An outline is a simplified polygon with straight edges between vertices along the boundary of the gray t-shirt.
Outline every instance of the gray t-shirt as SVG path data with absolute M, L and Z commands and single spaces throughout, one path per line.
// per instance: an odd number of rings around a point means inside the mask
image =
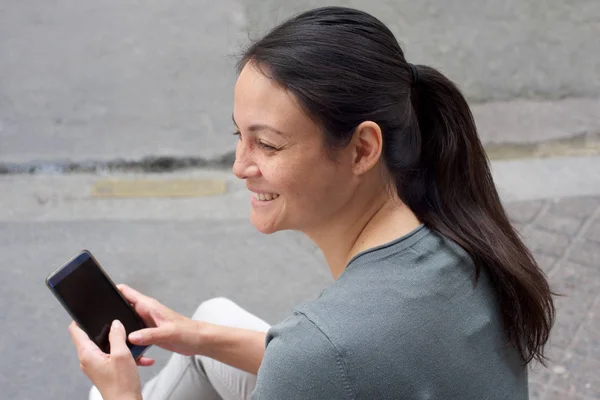
M 469 256 L 456 244 L 422 225 L 411 233 L 399 239 L 356 255 L 338 279 L 324 290 L 318 298 L 297 308 L 281 323 L 272 327 L 267 336 L 267 346 L 252 399 L 264 400 L 323 399 L 389 399 L 412 400 L 420 399 L 467 400 L 502 399 L 519 400 L 528 398 L 527 370 L 515 349 L 507 344 L 507 339 L 503 333 L 496 298 L 487 273 L 482 269 L 478 285 L 474 286 L 474 265 Z

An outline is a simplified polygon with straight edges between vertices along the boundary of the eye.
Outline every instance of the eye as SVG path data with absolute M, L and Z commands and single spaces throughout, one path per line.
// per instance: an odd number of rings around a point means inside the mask
M 272 152 L 277 150 L 279 149 L 266 143 L 260 140 L 257 140 L 257 143 L 258 147 L 262 148 L 263 150 Z M 238 137 L 240 141 L 242 140 L 242 136 L 241 132 L 236 130 L 236 131 L 233 132 L 233 135 Z
M 264 149 L 265 150 L 270 151 L 274 151 L 278 149 L 261 141 L 258 142 L 258 143 L 260 147 Z

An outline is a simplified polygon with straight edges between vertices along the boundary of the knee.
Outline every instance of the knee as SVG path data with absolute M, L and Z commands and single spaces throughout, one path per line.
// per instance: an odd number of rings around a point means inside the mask
M 193 320 L 199 320 L 210 321 L 214 319 L 214 316 L 223 315 L 227 309 L 231 309 L 232 306 L 237 307 L 237 305 L 232 301 L 224 297 L 217 297 L 210 299 L 203 302 L 199 305 L 192 317 Z

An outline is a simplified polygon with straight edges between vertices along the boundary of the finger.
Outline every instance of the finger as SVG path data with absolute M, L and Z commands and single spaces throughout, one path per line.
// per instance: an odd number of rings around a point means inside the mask
M 81 362 L 87 362 L 90 360 L 100 358 L 105 358 L 106 355 L 103 353 L 93 341 L 89 339 L 88 335 L 74 322 L 72 322 L 69 327 L 69 332 L 71 336 L 73 342 L 76 348 L 78 357 Z
M 158 303 L 153 299 L 149 297 L 144 295 L 128 286 L 124 284 L 119 284 L 117 286 L 127 301 L 132 305 L 134 309 L 142 318 L 146 323 L 150 325 L 155 325 L 148 319 L 152 319 L 150 314 L 152 306 Z
M 69 326 L 68 330 L 78 353 L 86 346 L 89 345 L 88 341 L 95 345 L 89 338 L 87 334 L 73 321 Z
M 130 351 L 126 343 L 126 334 L 125 329 L 119 320 L 114 320 L 111 326 L 111 329 L 109 334 L 110 350 L 111 357 L 116 356 L 121 357 L 127 355 L 131 356 Z
M 144 295 L 132 288 L 125 284 L 119 284 L 117 286 L 127 300 L 134 305 L 141 301 L 149 300 L 150 298 Z
M 136 361 L 138 366 L 144 366 L 144 367 L 148 366 L 152 366 L 155 362 L 155 360 L 154 359 L 142 356 Z
M 123 294 L 125 286 L 127 285 L 124 284 L 117 284 L 116 286 L 120 293 Z
M 129 340 L 132 344 L 145 346 L 144 345 L 160 344 L 169 340 L 173 334 L 173 326 L 169 324 L 164 325 L 159 327 L 142 329 L 131 333 L 129 336 Z

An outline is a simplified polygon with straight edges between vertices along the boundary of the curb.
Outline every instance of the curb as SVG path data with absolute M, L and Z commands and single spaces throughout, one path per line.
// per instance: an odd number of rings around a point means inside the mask
M 99 161 L 95 160 L 82 162 L 66 161 L 59 161 L 16 163 L 0 163 L 0 175 L 37 174 L 56 174 L 89 173 L 131 172 L 154 173 L 164 173 L 187 169 L 199 169 L 210 168 L 217 169 L 230 168 L 235 158 L 235 152 L 229 152 L 220 156 L 210 159 L 199 157 L 150 156 L 137 160 L 130 160 L 118 159 L 106 161 Z

